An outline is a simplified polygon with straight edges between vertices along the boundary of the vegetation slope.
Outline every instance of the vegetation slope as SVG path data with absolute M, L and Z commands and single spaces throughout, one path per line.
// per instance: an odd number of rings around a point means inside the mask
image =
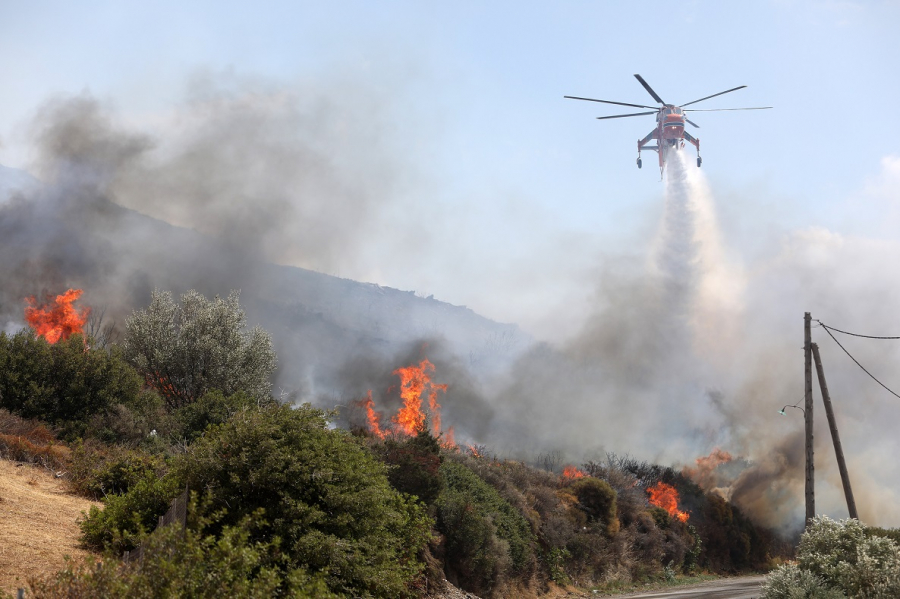
M 412 436 L 373 437 L 363 430 L 333 429 L 330 414 L 307 405 L 286 406 L 271 397 L 271 376 L 277 363 L 267 332 L 247 329 L 236 295 L 210 300 L 192 291 L 176 302 L 170 294 L 156 292 L 150 305 L 129 318 L 121 345 L 111 345 L 75 334 L 52 345 L 29 330 L 11 335 L 0 333 L 0 420 L 0 451 L 9 459 L 34 461 L 66 471 L 72 490 L 102 503 L 91 508 L 81 523 L 81 542 L 104 557 L 94 565 L 73 564 L 56 575 L 32 578 L 28 590 L 34 597 L 137 596 L 423 597 L 436 591 L 444 578 L 483 597 L 542 595 L 557 585 L 612 588 L 638 581 L 664 580 L 699 571 L 734 573 L 766 568 L 785 546 L 721 497 L 707 493 L 674 469 L 614 456 L 568 475 L 453 447 L 424 429 Z M 687 522 L 649 503 L 646 489 L 659 483 L 671 485 L 678 491 Z M 172 499 L 186 488 L 190 490 L 187 526 L 154 529 Z M 15 432 L 32 425 L 50 427 L 56 434 L 30 440 Z M 141 561 L 122 562 L 122 552 L 141 546 Z

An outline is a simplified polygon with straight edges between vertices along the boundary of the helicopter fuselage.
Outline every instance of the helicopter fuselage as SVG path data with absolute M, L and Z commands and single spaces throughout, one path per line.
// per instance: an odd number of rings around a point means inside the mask
M 600 120 L 656 115 L 657 126 L 642 139 L 638 141 L 637 167 L 641 169 L 642 163 L 640 154 L 641 150 L 653 150 L 658 152 L 661 175 L 665 167 L 667 155 L 671 150 L 683 149 L 685 140 L 697 148 L 697 166 L 701 167 L 702 161 L 699 151 L 699 139 L 692 137 L 685 129 L 685 122 L 699 129 L 699 125 L 686 117 L 686 112 L 710 112 L 744 110 L 765 110 L 773 107 L 724 108 L 705 109 L 683 108 L 703 101 L 745 88 L 744 85 L 733 88 L 676 106 L 665 102 L 638 73 L 633 76 L 660 106 L 606 100 L 576 96 L 563 96 L 569 99 L 588 101 L 649 110 L 645 112 L 612 115 L 595 117 Z M 658 145 L 652 146 L 648 145 L 651 140 L 656 140 Z
M 697 148 L 699 161 L 699 139 L 692 136 L 685 131 L 685 114 L 681 107 L 670 105 L 665 105 L 659 109 L 656 116 L 657 124 L 656 128 L 638 142 L 638 164 L 641 165 L 640 156 L 641 150 L 653 150 L 658 153 L 660 170 L 663 170 L 670 150 L 683 148 L 685 139 Z M 646 145 L 652 140 L 658 141 L 656 146 Z

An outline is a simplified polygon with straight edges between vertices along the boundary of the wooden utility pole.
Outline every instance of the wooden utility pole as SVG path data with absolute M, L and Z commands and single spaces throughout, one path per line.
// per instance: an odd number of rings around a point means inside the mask
M 805 494 L 806 512 L 805 527 L 815 516 L 814 477 L 813 423 L 812 369 L 811 318 L 810 312 L 806 312 L 804 318 L 805 392 L 805 407 L 804 411 L 805 421 L 806 478 L 805 485 Z
M 833 442 L 850 518 L 858 519 L 858 516 L 842 448 L 830 397 L 824 375 L 824 371 L 817 344 L 813 343 L 811 347 L 816 367 L 820 388 Z

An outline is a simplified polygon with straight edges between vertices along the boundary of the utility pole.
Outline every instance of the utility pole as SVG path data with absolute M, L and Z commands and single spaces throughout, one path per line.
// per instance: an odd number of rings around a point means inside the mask
M 817 344 L 813 343 L 811 347 L 816 367 L 821 392 L 834 446 L 842 483 L 850 517 L 859 520 L 847 470 L 831 401 Z
M 805 395 L 805 407 L 804 411 L 805 423 L 806 474 L 805 487 L 805 494 L 806 512 L 805 527 L 815 516 L 814 477 L 813 423 L 812 368 L 811 317 L 810 312 L 805 312 L 804 319 Z

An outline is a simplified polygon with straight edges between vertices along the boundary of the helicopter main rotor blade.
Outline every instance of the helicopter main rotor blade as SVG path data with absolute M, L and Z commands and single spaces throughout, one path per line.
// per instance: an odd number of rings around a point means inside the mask
M 656 108 L 652 106 L 639 105 L 635 104 L 618 102 L 610 101 L 588 98 L 569 96 L 564 96 L 564 98 L 571 99 L 590 101 L 605 103 L 610 104 L 626 106 L 630 107 L 647 108 Z
M 716 111 L 726 111 L 749 110 L 754 110 L 771 109 L 774 107 L 749 107 L 745 108 L 740 108 L 718 109 L 687 109 L 683 112 L 695 112 L 699 111 L 703 112 Z
M 666 104 L 647 83 L 638 73 L 634 75 L 637 79 L 648 92 L 655 100 L 661 104 L 665 105 Z
M 595 117 L 599 120 L 620 118 L 638 116 L 656 114 L 659 112 L 656 110 L 649 112 L 634 113 L 619 115 L 608 116 L 600 117 Z
M 685 118 L 686 123 L 687 122 L 696 128 L 700 128 L 701 127 L 689 119 Z
M 746 84 L 738 87 L 734 88 L 715 94 L 690 102 L 681 105 L 682 107 L 696 103 L 715 97 L 728 93 L 741 89 L 746 88 Z

